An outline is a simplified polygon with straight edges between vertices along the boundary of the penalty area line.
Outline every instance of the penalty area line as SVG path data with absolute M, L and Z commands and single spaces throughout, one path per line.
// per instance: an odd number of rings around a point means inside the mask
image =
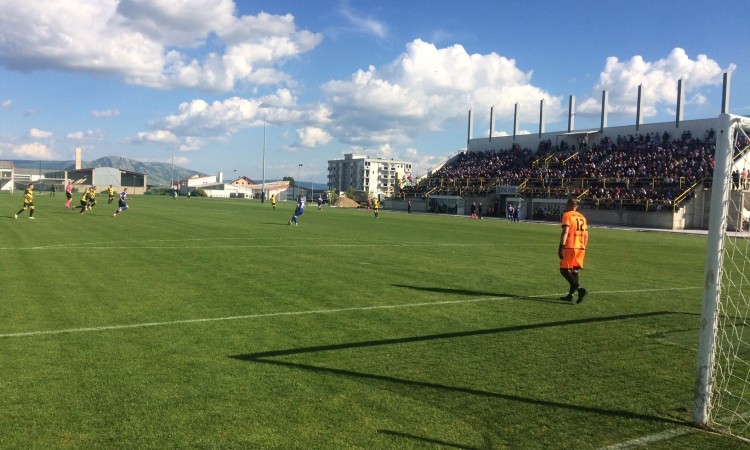
M 220 317 L 191 319 L 157 322 L 151 322 L 131 324 L 76 328 L 0 334 L 0 338 L 25 337 L 74 333 L 94 332 L 152 327 L 186 324 L 202 323 L 237 320 L 244 320 L 275 317 L 311 315 L 318 314 L 328 314 L 357 311 L 380 310 L 417 307 L 446 305 L 504 300 L 513 297 L 500 296 L 496 297 L 485 297 L 466 300 L 454 300 L 435 302 L 416 303 L 393 305 L 383 305 L 302 311 L 291 311 Z
M 486 296 L 470 299 L 412 303 L 389 305 L 379 305 L 343 308 L 296 311 L 288 311 L 220 317 L 188 319 L 168 321 L 89 327 L 9 333 L 0 333 L 0 338 L 32 337 L 37 336 L 121 330 L 165 326 L 239 320 L 247 320 L 277 317 L 284 317 L 351 312 L 408 308 L 488 302 L 513 299 L 513 296 Z M 695 287 L 682 287 L 678 288 L 667 288 L 593 292 L 591 294 L 606 294 L 617 293 L 670 291 L 692 289 L 700 289 Z M 526 298 L 544 298 L 559 295 L 559 293 L 528 296 Z

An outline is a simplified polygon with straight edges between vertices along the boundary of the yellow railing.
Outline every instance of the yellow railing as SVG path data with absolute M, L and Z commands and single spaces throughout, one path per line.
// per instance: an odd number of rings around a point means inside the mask
M 562 161 L 562 163 L 563 165 L 567 163 L 570 159 L 577 157 L 579 152 L 575 152 L 574 154 Z
M 699 180 L 684 191 L 674 199 L 672 206 L 674 211 L 676 211 L 680 203 L 690 196 L 690 195 L 699 184 L 703 183 L 703 180 Z M 682 188 L 682 178 L 680 185 Z

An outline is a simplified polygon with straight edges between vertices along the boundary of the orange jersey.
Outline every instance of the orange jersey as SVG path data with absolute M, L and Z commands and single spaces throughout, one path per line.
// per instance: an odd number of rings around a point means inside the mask
M 588 241 L 588 232 L 587 221 L 585 217 L 577 211 L 575 210 L 565 212 L 562 217 L 562 227 L 568 227 L 568 231 L 567 238 L 563 246 L 567 249 L 585 249 Z

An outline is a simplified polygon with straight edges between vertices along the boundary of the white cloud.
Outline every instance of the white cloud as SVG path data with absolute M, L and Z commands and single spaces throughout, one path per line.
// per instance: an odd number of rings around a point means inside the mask
M 12 107 L 13 101 L 9 99 L 0 103 L 0 109 L 8 109 Z
M 494 130 L 492 134 L 493 137 L 502 137 L 509 136 L 509 133 L 503 130 Z M 482 135 L 480 136 L 484 137 L 489 136 L 489 129 L 485 129 Z
M 27 135 L 32 138 L 35 139 L 48 139 L 52 137 L 53 133 L 35 128 L 33 128 L 28 131 Z
M 128 83 L 157 88 L 189 87 L 215 91 L 229 91 L 239 84 L 276 84 L 291 81 L 291 77 L 276 68 L 283 63 L 316 47 L 323 40 L 320 34 L 297 29 L 292 15 L 276 15 L 261 13 L 255 16 L 237 16 L 233 0 L 123 0 L 119 1 L 81 0 L 74 2 L 61 2 L 57 0 L 4 0 L 0 20 L 0 63 L 8 68 L 26 71 L 48 69 L 67 71 L 112 74 L 124 78 Z M 224 53 L 218 53 L 214 48 L 222 48 Z
M 703 94 L 699 93 L 695 93 L 691 98 L 686 101 L 690 103 L 701 105 L 707 104 L 708 100 L 707 99 Z
M 54 155 L 50 148 L 46 145 L 41 143 L 35 142 L 36 143 L 23 144 L 12 148 L 12 152 L 15 156 L 24 157 L 28 157 L 34 159 L 41 159 L 46 160 L 53 159 Z
M 437 49 L 433 44 L 417 39 L 408 44 L 405 52 L 390 64 L 379 68 L 371 66 L 366 70 L 359 70 L 347 80 L 335 80 L 324 84 L 322 88 L 333 111 L 332 118 L 337 124 L 329 130 L 333 136 L 347 143 L 358 145 L 406 144 L 419 134 L 441 130 L 448 123 L 452 125 L 463 121 L 469 108 L 487 110 L 494 105 L 496 112 L 512 111 L 516 102 L 535 106 L 544 98 L 547 117 L 550 122 L 562 114 L 561 97 L 555 97 L 530 83 L 531 73 L 520 71 L 514 60 L 495 54 L 470 54 L 460 45 Z M 537 112 L 529 108 L 521 108 L 521 120 L 536 120 Z
M 179 150 L 184 152 L 191 151 L 197 151 L 201 149 L 207 143 L 204 139 L 192 137 L 186 137 L 181 140 L 179 147 Z
M 154 139 L 165 137 L 160 132 L 170 132 L 172 139 L 178 139 L 183 151 L 197 150 L 212 141 L 225 141 L 242 129 L 263 126 L 264 122 L 274 125 L 305 125 L 311 128 L 319 128 L 320 132 L 311 131 L 303 133 L 299 145 L 327 143 L 326 138 L 327 132 L 318 127 L 329 122 L 330 112 L 325 105 L 298 105 L 296 97 L 287 89 L 279 89 L 275 93 L 257 98 L 230 97 L 222 101 L 216 101 L 209 103 L 202 99 L 197 99 L 180 104 L 176 113 L 165 117 L 152 123 L 153 131 L 139 133 L 134 140 L 156 142 Z
M 674 48 L 667 57 L 651 62 L 645 60 L 638 54 L 623 62 L 616 57 L 607 58 L 605 65 L 594 88 L 595 94 L 590 98 L 584 100 L 577 108 L 577 113 L 590 114 L 599 114 L 601 110 L 600 92 L 607 89 L 609 95 L 608 110 L 609 114 L 623 114 L 634 115 L 637 108 L 637 96 L 638 86 L 642 84 L 642 109 L 644 117 L 656 115 L 660 107 L 674 106 L 676 101 L 677 83 L 681 78 L 686 93 L 691 93 L 693 97 L 687 97 L 691 103 L 703 104 L 706 100 L 699 90 L 707 86 L 722 84 L 722 72 L 735 70 L 733 65 L 726 69 L 722 69 L 717 62 L 702 54 L 692 60 L 682 48 Z
M 331 135 L 321 128 L 315 127 L 308 127 L 297 130 L 298 145 L 311 148 L 326 144 L 330 142 L 332 138 Z
M 165 130 L 156 130 L 149 132 L 139 132 L 133 142 L 161 143 L 176 143 L 176 136 L 169 131 Z
M 434 167 L 439 163 L 447 159 L 451 155 L 431 155 L 420 153 L 417 149 L 411 148 L 407 148 L 403 159 L 412 162 L 412 175 L 415 176 L 426 174 L 428 170 Z
M 107 110 L 97 110 L 91 111 L 91 115 L 96 118 L 108 118 L 115 117 L 120 115 L 120 111 L 117 109 L 111 109 Z
M 177 165 L 184 166 L 188 165 L 191 161 L 190 159 L 184 156 L 176 156 L 174 159 L 174 164 Z M 172 159 L 170 158 L 167 162 L 171 164 L 172 163 Z
M 77 141 L 90 140 L 101 140 L 105 137 L 101 130 L 87 130 L 85 131 L 77 131 L 66 134 L 66 139 L 71 140 Z
M 386 37 L 388 33 L 388 28 L 384 23 L 371 17 L 366 17 L 346 6 L 343 6 L 339 11 L 358 31 L 375 36 L 376 37 L 382 39 Z

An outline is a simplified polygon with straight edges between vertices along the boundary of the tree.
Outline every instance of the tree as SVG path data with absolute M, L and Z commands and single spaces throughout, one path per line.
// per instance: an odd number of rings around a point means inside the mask
M 296 186 L 296 182 L 294 178 L 290 176 L 285 176 L 287 177 L 283 177 L 282 181 L 288 181 L 291 187 L 292 186 Z
M 347 198 L 354 200 L 356 200 L 356 189 L 353 187 L 355 186 L 351 186 L 344 192 L 344 196 Z
M 338 194 L 335 189 L 330 189 L 326 191 L 326 193 L 329 205 L 335 205 L 338 200 Z

